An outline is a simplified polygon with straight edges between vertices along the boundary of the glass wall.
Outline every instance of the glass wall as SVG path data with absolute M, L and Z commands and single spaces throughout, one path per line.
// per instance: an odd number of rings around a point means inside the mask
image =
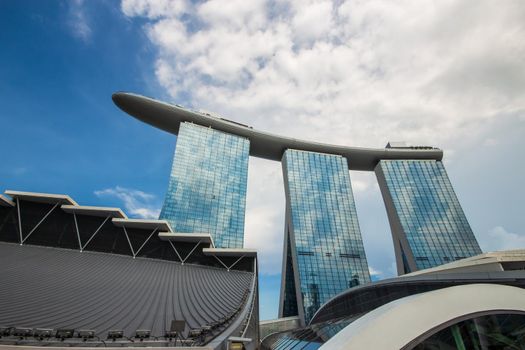
M 506 350 L 525 350 L 525 315 L 521 314 L 500 314 L 477 317 L 460 322 L 440 331 L 423 341 L 413 348 L 416 350 L 468 350 L 466 349 L 481 350 L 497 349 Z
M 391 198 L 385 197 L 386 204 L 394 209 L 394 213 L 389 213 L 389 220 L 399 222 L 402 232 L 397 232 L 398 236 L 395 240 L 406 253 L 410 250 L 415 261 L 415 269 L 423 269 L 433 267 L 456 260 L 480 254 L 481 250 L 457 198 L 443 165 L 441 161 L 429 160 L 381 160 L 376 169 L 380 185 L 385 186 Z M 406 237 L 409 247 L 405 247 L 399 240 L 402 236 Z M 406 272 L 411 270 L 410 266 L 403 266 Z M 405 255 L 405 265 L 410 263 Z M 382 184 L 381 175 L 386 183 Z
M 287 220 L 289 240 L 297 264 L 300 292 L 306 324 L 322 304 L 337 294 L 352 287 L 370 282 L 370 278 L 355 207 L 348 168 L 347 160 L 340 156 L 293 150 L 287 150 L 282 157 L 289 214 Z
M 168 220 L 175 232 L 192 233 L 209 233 L 213 237 L 216 247 L 227 248 L 243 248 L 243 242 L 246 196 L 249 149 L 249 140 L 238 136 L 232 135 L 209 128 L 189 123 L 181 123 L 168 187 L 160 218 Z

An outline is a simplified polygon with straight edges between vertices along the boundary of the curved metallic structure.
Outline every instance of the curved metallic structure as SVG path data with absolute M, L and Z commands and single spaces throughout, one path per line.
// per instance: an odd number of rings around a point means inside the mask
M 261 345 L 261 350 L 293 350 L 312 347 L 350 349 L 403 349 L 408 343 L 407 350 L 453 324 L 480 316 L 496 314 L 525 314 L 523 299 L 525 295 L 525 275 L 523 268 L 525 261 L 525 250 L 488 253 L 420 272 L 375 282 L 351 288 L 333 298 L 319 309 L 308 326 L 276 332 L 265 337 Z M 367 345 L 353 343 L 363 340 Z M 388 342 L 388 346 L 381 345 L 382 340 Z
M 436 148 L 390 148 L 380 149 L 351 147 L 318 143 L 280 136 L 256 130 L 248 126 L 203 113 L 190 110 L 132 93 L 119 92 L 112 95 L 113 102 L 125 112 L 146 123 L 171 133 L 178 134 L 180 122 L 190 122 L 228 133 L 244 137 L 250 139 L 250 155 L 271 160 L 280 161 L 285 150 L 292 149 L 323 153 L 340 155 L 348 159 L 349 170 L 361 170 L 372 171 L 380 159 L 430 159 L 441 160 L 443 156 L 443 151 Z
M 387 350 L 404 349 L 411 349 L 429 335 L 463 320 L 483 315 L 504 314 L 525 314 L 525 293 L 523 289 L 511 286 L 488 284 L 473 284 L 456 286 L 405 297 L 384 305 L 368 313 L 346 327 L 323 345 L 319 349 L 383 349 Z

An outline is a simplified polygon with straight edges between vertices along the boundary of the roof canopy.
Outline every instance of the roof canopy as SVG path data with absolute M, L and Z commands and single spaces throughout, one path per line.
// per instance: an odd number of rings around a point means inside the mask
M 173 232 L 169 224 L 166 220 L 158 220 L 140 219 L 114 218 L 112 221 L 115 226 L 121 227 L 141 229 L 151 230 L 156 229 L 162 231 Z
M 15 205 L 11 200 L 0 194 L 0 206 L 7 207 L 11 207 Z
M 115 218 L 127 218 L 127 217 L 120 208 L 106 207 L 87 206 L 69 205 L 62 205 L 61 207 L 65 212 L 73 214 L 84 215 L 96 216 L 107 217 L 109 216 Z
M 203 251 L 204 255 L 210 255 L 230 257 L 239 257 L 243 256 L 248 257 L 257 257 L 257 250 L 253 249 L 235 248 L 204 248 Z
M 199 242 L 204 242 L 208 243 L 213 247 L 214 245 L 213 240 L 210 234 L 204 233 L 183 233 L 163 232 L 159 232 L 159 238 L 164 241 L 181 242 L 190 242 L 194 243 Z
M 6 190 L 5 193 L 14 199 L 18 199 L 28 201 L 44 203 L 55 204 L 78 205 L 72 198 L 67 195 L 57 194 L 40 193 L 32 192 L 24 192 L 20 191 Z

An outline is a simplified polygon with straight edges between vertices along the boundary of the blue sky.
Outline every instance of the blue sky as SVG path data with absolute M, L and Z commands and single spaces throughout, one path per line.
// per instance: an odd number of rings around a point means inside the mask
M 179 1 L 21 1 L 0 1 L 0 127 L 0 190 L 11 189 L 69 194 L 81 204 L 120 206 L 132 217 L 155 216 L 163 201 L 176 137 L 132 119 L 112 105 L 111 94 L 116 91 L 130 91 L 198 109 L 208 110 L 266 131 L 318 141 L 355 146 L 382 147 L 389 141 L 403 140 L 415 144 L 430 144 L 445 149 L 445 166 L 478 240 L 484 250 L 525 248 L 525 211 L 524 207 L 525 149 L 525 27 L 523 2 L 464 1 L 398 0 L 394 1 L 256 0 L 248 2 L 239 0 Z M 260 250 L 261 282 L 261 319 L 277 317 L 284 211 L 284 196 L 280 164 L 251 158 L 247 204 L 246 245 Z M 375 279 L 394 276 L 393 252 L 385 210 L 372 173 L 350 172 L 367 256 Z

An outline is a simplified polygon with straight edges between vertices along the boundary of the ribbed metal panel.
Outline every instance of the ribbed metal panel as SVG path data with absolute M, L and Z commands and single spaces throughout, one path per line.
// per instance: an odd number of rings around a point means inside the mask
M 135 258 L 105 253 L 75 251 L 66 249 L 15 244 L 0 242 L 0 325 L 51 328 L 95 329 L 100 337 L 105 337 L 109 329 L 123 329 L 126 336 L 132 336 L 136 329 L 151 329 L 153 335 L 162 335 L 169 327 L 172 320 L 186 320 L 188 328 L 202 327 L 226 315 L 240 306 L 245 289 L 250 288 L 254 273 L 221 270 L 216 268 L 143 258 Z

